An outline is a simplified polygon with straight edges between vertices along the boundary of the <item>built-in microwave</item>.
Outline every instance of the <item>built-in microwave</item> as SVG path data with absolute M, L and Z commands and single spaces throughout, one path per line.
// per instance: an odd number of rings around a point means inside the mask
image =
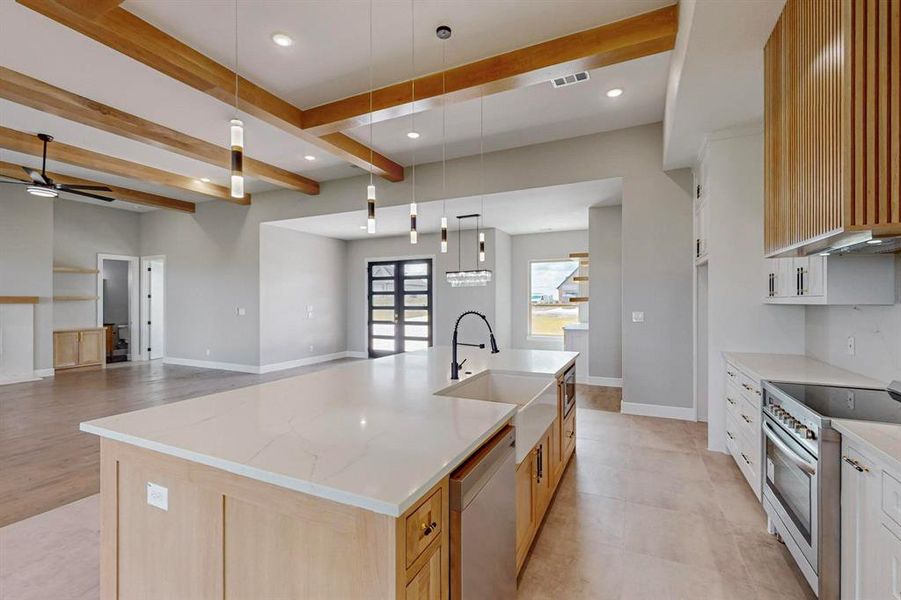
M 576 404 L 576 382 L 575 367 L 571 367 L 565 374 L 562 381 L 563 407 L 563 415 L 565 418 Z

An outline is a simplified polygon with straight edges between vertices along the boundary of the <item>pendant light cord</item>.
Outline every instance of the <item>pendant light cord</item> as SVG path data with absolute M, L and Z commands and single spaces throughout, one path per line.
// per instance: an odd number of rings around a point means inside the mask
M 415 83 L 416 75 L 415 52 L 415 0 L 411 0 L 411 76 L 412 88 L 411 111 L 411 131 L 416 133 L 415 122 L 415 116 L 416 112 L 415 105 Z M 412 200 L 415 205 L 416 202 L 416 140 L 413 138 L 412 163 Z
M 234 7 L 235 24 L 234 33 L 234 48 L 235 52 L 234 61 L 235 85 L 235 94 L 234 98 L 235 114 L 236 119 L 238 116 L 238 109 L 239 79 L 238 70 L 239 66 L 238 59 L 238 0 L 235 0 Z
M 480 209 L 480 215 L 478 219 L 480 226 L 482 219 L 482 215 L 484 212 L 484 159 L 483 132 L 483 103 L 484 95 L 480 92 Z
M 373 60 L 373 0 L 369 1 L 369 81 L 370 85 L 369 100 L 369 136 L 370 158 L 369 165 L 370 181 L 370 185 L 373 185 L 373 159 L 374 155 L 373 142 Z
M 447 196 L 446 191 L 446 67 L 446 57 L 447 41 L 445 40 L 442 45 L 443 54 L 442 61 L 443 68 L 442 69 L 442 200 L 442 216 L 446 216 L 446 200 Z

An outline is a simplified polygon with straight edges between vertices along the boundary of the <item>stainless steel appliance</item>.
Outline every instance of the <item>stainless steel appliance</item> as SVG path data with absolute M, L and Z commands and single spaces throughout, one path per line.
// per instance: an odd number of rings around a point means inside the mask
M 565 374 L 562 381 L 563 404 L 562 402 L 563 417 L 567 416 L 572 408 L 574 408 L 576 403 L 576 374 L 575 367 L 571 367 Z
M 516 577 L 515 558 L 516 536 L 515 505 L 515 471 L 514 428 L 507 425 L 450 476 L 450 508 L 451 596 L 454 600 L 511 599 L 516 598 Z
M 840 594 L 840 460 L 841 435 L 830 426 L 830 418 L 840 418 L 901 423 L 901 383 L 896 382 L 887 390 L 879 390 L 765 382 L 762 426 L 765 471 L 763 503 L 771 529 L 779 533 L 812 588 L 821 599 L 838 599 Z

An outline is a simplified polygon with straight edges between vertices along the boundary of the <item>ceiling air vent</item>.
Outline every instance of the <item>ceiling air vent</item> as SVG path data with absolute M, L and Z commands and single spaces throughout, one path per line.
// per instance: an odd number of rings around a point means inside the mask
M 586 71 L 576 73 L 553 79 L 552 83 L 555 88 L 559 88 L 567 86 L 586 81 L 589 79 L 589 73 Z

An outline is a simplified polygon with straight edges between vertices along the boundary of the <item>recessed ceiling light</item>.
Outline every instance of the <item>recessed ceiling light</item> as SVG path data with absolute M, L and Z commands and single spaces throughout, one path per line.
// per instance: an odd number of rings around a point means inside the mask
M 623 94 L 623 89 L 619 88 L 615 88 L 608 90 L 606 93 L 607 97 L 612 98 L 618 97 L 619 96 Z
M 312 161 L 316 160 L 316 156 L 312 155 L 306 155 L 305 154 L 304 159 L 308 161 Z
M 408 138 L 413 139 L 417 139 L 421 136 L 420 135 L 417 131 L 411 131 L 406 134 Z
M 871 239 L 867 241 L 867 244 L 882 244 L 884 240 L 880 239 Z
M 294 43 L 293 39 L 287 34 L 281 32 L 277 32 L 272 34 L 271 38 L 274 43 L 279 46 L 284 47 L 291 47 Z
M 203 177 L 199 179 L 200 182 L 205 183 L 210 183 L 211 181 L 211 179 L 206 177 Z

